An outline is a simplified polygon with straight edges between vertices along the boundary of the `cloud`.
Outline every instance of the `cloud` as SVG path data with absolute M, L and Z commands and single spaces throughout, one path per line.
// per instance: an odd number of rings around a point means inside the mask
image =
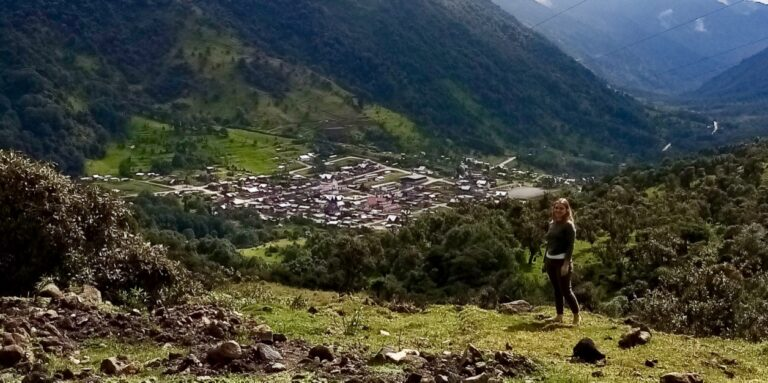
M 659 13 L 657 17 L 664 28 L 668 28 L 672 25 L 674 10 L 670 8 L 663 11 Z
M 703 18 L 700 18 L 695 21 L 695 23 L 694 30 L 697 32 L 707 32 L 706 26 Z
M 538 3 L 549 8 L 553 8 L 553 5 L 552 0 L 534 0 Z

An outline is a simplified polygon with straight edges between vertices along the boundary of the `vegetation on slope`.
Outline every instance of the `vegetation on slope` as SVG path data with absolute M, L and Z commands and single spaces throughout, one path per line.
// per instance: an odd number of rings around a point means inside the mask
M 577 170 L 588 171 L 625 160 L 655 158 L 663 144 L 662 137 L 688 135 L 697 143 L 696 121 L 658 118 L 629 96 L 615 91 L 556 48 L 487 1 L 448 0 L 390 1 L 373 0 L 335 2 L 324 0 L 257 2 L 247 0 L 179 2 L 167 0 L 114 4 L 97 1 L 65 2 L 48 0 L 16 1 L 0 3 L 3 49 L 0 53 L 0 146 L 19 149 L 38 157 L 55 161 L 66 173 L 81 173 L 86 159 L 112 158 L 109 143 L 125 140 L 128 116 L 141 115 L 167 124 L 203 130 L 219 127 L 252 129 L 297 138 L 306 143 L 334 141 L 394 151 L 477 152 L 488 155 L 546 145 L 548 149 L 530 153 L 536 166 L 574 170 L 563 158 L 579 158 Z

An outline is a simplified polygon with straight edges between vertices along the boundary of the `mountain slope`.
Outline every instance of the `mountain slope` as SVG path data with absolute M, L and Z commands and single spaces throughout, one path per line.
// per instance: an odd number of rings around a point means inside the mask
M 0 147 L 16 148 L 59 163 L 69 174 L 81 171 L 84 159 L 103 156 L 106 143 L 123 138 L 128 117 L 141 115 L 173 125 L 184 132 L 219 126 L 255 129 L 309 141 L 328 139 L 375 146 L 387 150 L 476 152 L 496 155 L 508 151 L 528 152 L 533 147 L 547 147 L 532 153 L 531 161 L 550 169 L 571 166 L 565 159 L 582 157 L 581 163 L 600 164 L 655 157 L 665 134 L 690 134 L 677 123 L 648 111 L 631 97 L 615 91 L 541 37 L 528 29 L 487 0 L 363 0 L 359 1 L 303 0 L 128 1 L 118 5 L 97 1 L 14 0 L 0 3 L 0 36 L 4 40 L 0 54 Z
M 337 79 L 349 89 L 356 89 L 364 97 L 410 116 L 433 133 L 459 144 L 483 151 L 497 152 L 510 147 L 510 143 L 529 145 L 545 143 L 575 155 L 567 141 L 583 142 L 585 147 L 597 147 L 596 143 L 603 143 L 606 150 L 592 157 L 606 161 L 610 150 L 637 152 L 640 146 L 654 143 L 656 133 L 644 115 L 643 108 L 633 100 L 609 89 L 595 77 L 544 40 L 501 12 L 488 1 L 423 0 L 413 1 L 273 1 L 268 3 L 240 0 L 219 4 L 220 18 L 237 21 L 251 39 L 259 39 L 283 56 L 293 58 Z
M 685 0 L 672 3 L 662 0 L 635 1 L 629 0 L 606 2 L 587 2 L 558 16 L 550 22 L 542 23 L 537 29 L 574 57 L 578 58 L 588 67 L 612 83 L 625 88 L 644 92 L 674 94 L 695 89 L 708 79 L 768 46 L 768 41 L 729 51 L 768 34 L 768 7 L 749 0 L 719 11 L 725 3 L 715 0 Z M 529 25 L 534 25 L 571 6 L 573 2 L 561 0 L 544 1 L 526 0 L 494 0 L 497 4 Z M 656 35 L 668 28 L 709 12 L 715 13 L 622 51 L 617 49 L 644 38 Z M 676 68 L 695 62 L 700 63 L 682 68 Z M 711 59 L 701 60 L 714 55 Z
M 747 59 L 735 67 L 732 68 L 705 83 L 699 90 L 693 93 L 695 97 L 709 100 L 722 101 L 749 102 L 768 101 L 768 73 L 765 72 L 768 67 L 768 49 L 767 49 Z

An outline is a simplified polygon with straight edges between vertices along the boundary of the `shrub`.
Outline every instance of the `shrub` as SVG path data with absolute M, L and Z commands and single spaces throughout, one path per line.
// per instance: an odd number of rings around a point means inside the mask
M 4 181 L 0 193 L 0 235 L 3 239 L 3 245 L 0 249 L 0 269 L 15 271 L 6 274 L 0 283 L 0 294 L 25 294 L 34 290 L 35 284 L 43 276 L 50 275 L 61 285 L 88 283 L 97 286 L 107 299 L 120 303 L 121 292 L 142 289 L 153 302 L 179 299 L 192 286 L 188 273 L 175 262 L 168 259 L 164 248 L 150 245 L 131 230 L 129 211 L 123 202 L 95 188 L 78 185 L 58 173 L 49 165 L 33 161 L 14 152 L 0 151 L 0 179 Z

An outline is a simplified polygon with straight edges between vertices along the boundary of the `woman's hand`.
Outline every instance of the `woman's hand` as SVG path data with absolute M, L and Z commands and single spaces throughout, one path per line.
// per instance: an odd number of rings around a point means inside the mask
M 563 263 L 563 264 L 560 271 L 561 272 L 561 276 L 565 276 L 569 274 L 572 270 L 572 263 L 569 261 L 567 261 Z

